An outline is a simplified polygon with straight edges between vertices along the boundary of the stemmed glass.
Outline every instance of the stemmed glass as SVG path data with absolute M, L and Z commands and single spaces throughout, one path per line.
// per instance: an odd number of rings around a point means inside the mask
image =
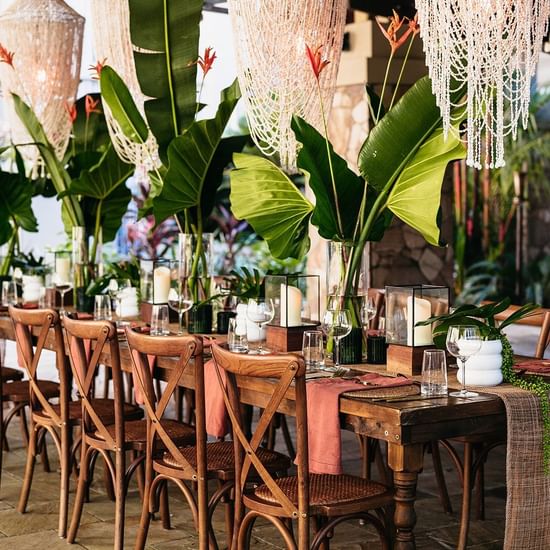
M 168 303 L 169 307 L 178 313 L 179 323 L 179 330 L 178 335 L 184 334 L 183 323 L 184 314 L 193 306 L 194 302 L 192 299 L 188 286 L 186 278 L 181 278 L 172 279 L 171 286 L 168 297 Z
M 349 310 L 345 309 L 330 309 L 325 312 L 322 324 L 322 328 L 328 338 L 332 336 L 334 343 L 334 366 L 331 368 L 325 368 L 325 370 L 332 370 L 337 371 L 340 367 L 340 340 L 350 334 L 352 329 L 351 316 Z
M 111 299 L 116 299 L 118 306 L 116 309 L 118 319 L 116 323 L 119 327 L 123 326 L 128 323 L 123 321 L 123 309 L 122 304 L 124 296 L 124 290 L 131 287 L 131 281 L 127 279 L 111 279 L 108 286 L 108 292 Z
M 256 354 L 267 354 L 271 352 L 262 346 L 263 339 L 262 338 L 262 328 L 267 324 L 273 320 L 275 312 L 274 304 L 272 299 L 266 300 L 261 299 L 257 300 L 250 299 L 247 305 L 247 319 L 258 326 L 259 341 L 258 347 L 255 351 Z
M 466 398 L 475 397 L 479 395 L 478 393 L 466 390 L 466 362 L 468 358 L 476 354 L 481 349 L 482 339 L 479 327 L 475 326 L 451 326 L 448 330 L 446 342 L 446 346 L 449 353 L 461 361 L 462 365 L 462 389 L 457 392 L 452 392 L 448 395 L 454 397 Z

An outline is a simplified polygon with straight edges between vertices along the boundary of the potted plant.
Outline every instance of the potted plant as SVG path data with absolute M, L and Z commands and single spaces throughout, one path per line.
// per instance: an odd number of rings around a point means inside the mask
M 381 240 L 394 215 L 418 231 L 433 245 L 441 245 L 440 216 L 441 189 L 447 163 L 466 157 L 466 150 L 460 138 L 458 127 L 464 115 L 460 110 L 453 113 L 455 128 L 448 136 L 444 135 L 440 110 L 437 106 L 429 77 L 424 77 L 412 86 L 397 103 L 395 92 L 386 110 L 381 99 L 367 86 L 367 94 L 373 127 L 361 148 L 358 160 L 360 176 L 349 169 L 346 160 L 336 154 L 327 136 L 326 116 L 320 92 L 320 106 L 324 123 L 324 135 L 298 116 L 293 117 L 292 127 L 300 146 L 297 163 L 315 197 L 315 204 L 307 199 L 282 170 L 269 160 L 258 156 L 234 154 L 235 169 L 231 172 L 231 206 L 237 218 L 247 220 L 256 232 L 267 241 L 273 255 L 277 258 L 302 258 L 310 247 L 309 224 L 315 225 L 321 237 L 334 243 L 334 250 L 340 250 L 330 271 L 335 273 L 336 284 L 333 292 L 340 298 L 338 307 L 350 309 L 353 325 L 358 332 L 361 326 L 359 304 L 356 298 L 364 290 L 365 279 L 363 255 L 367 242 Z M 398 48 L 409 41 L 409 49 L 419 30 L 416 20 L 401 19 L 394 13 L 388 28 L 383 30 L 391 46 L 388 69 Z M 320 47 L 307 47 L 306 52 L 320 91 L 319 76 L 326 64 Z M 458 87 L 453 93 L 453 104 L 462 97 L 463 91 Z M 385 97 L 385 83 L 380 97 Z M 353 359 L 361 356 L 360 348 Z

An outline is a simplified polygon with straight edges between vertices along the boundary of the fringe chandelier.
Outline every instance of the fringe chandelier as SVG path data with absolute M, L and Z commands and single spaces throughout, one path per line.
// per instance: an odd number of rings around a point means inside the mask
M 528 122 L 532 78 L 535 74 L 543 38 L 546 33 L 550 14 L 550 0 L 416 0 L 420 27 L 434 94 L 442 113 L 445 133 L 451 132 L 453 108 L 462 106 L 453 103 L 450 98 L 451 87 L 466 85 L 467 134 L 468 148 L 467 164 L 476 168 L 497 168 L 504 165 L 504 138 L 511 133 L 515 140 L 520 121 L 525 129 Z

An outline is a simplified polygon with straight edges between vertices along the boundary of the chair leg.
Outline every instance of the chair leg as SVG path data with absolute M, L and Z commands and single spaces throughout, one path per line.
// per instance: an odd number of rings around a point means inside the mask
M 115 455 L 115 529 L 114 550 L 123 550 L 124 545 L 125 504 L 126 485 L 125 474 L 126 470 L 125 463 L 125 451 L 117 451 Z
M 160 514 L 163 528 L 167 530 L 171 529 L 170 515 L 169 510 L 168 487 L 167 483 L 165 481 L 160 488 L 159 503 L 160 504 L 159 509 Z
M 87 490 L 90 461 L 92 450 L 88 447 L 83 438 L 81 445 L 81 461 L 77 489 L 69 530 L 67 537 L 67 542 L 71 544 L 75 541 L 80 523 L 84 502 Z
M 467 546 L 471 503 L 472 483 L 473 448 L 471 443 L 466 442 L 464 446 L 464 465 L 462 510 L 461 517 L 461 521 L 459 538 L 457 550 L 465 550 Z
M 484 474 L 484 466 L 485 458 L 479 458 L 480 462 L 476 472 L 475 481 L 475 501 L 474 520 L 485 520 L 485 497 Z M 483 444 L 476 444 L 474 448 L 476 460 L 483 454 Z
M 113 486 L 113 482 L 111 474 L 106 462 L 104 460 L 103 465 L 103 475 L 105 488 L 109 499 L 112 501 L 116 500 L 115 490 Z
M 442 505 L 444 512 L 448 514 L 452 514 L 452 508 L 444 475 L 438 441 L 433 441 L 429 443 L 431 451 L 433 465 L 438 488 L 440 501 Z
M 48 473 L 52 472 L 51 471 L 47 449 L 46 436 L 48 431 L 44 430 L 39 441 L 38 442 L 38 446 L 40 454 L 42 464 L 44 472 Z
M 20 425 L 22 437 L 25 444 L 27 447 L 29 444 L 29 432 L 28 428 L 26 414 L 25 409 L 24 407 L 19 410 L 18 414 L 20 421 Z
M 30 439 L 27 448 L 27 455 L 24 478 L 17 510 L 21 513 L 25 513 L 27 505 L 34 472 L 34 469 L 36 457 L 36 449 L 38 434 L 38 428 L 33 426 L 30 435 Z
M 135 544 L 135 550 L 143 550 L 145 547 L 147 536 L 151 519 L 151 513 L 149 505 L 150 501 L 150 495 L 152 479 L 152 469 L 149 464 L 146 464 L 145 481 L 144 494 L 142 502 L 142 509 L 140 521 Z
M 60 484 L 60 498 L 59 521 L 58 531 L 59 537 L 64 538 L 66 537 L 68 514 L 69 492 L 71 468 L 71 428 L 67 426 L 63 426 L 61 430 L 61 446 L 60 467 L 61 471 Z

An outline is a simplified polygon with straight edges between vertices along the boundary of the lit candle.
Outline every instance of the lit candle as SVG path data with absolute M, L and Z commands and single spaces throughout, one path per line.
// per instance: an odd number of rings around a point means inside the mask
M 298 288 L 284 284 L 281 284 L 280 297 L 280 324 L 287 327 L 298 326 L 302 324 L 301 316 L 302 304 L 302 292 Z
M 165 266 L 161 266 L 156 268 L 155 269 L 153 275 L 153 297 L 154 303 L 159 304 L 167 303 L 171 284 L 171 273 L 169 268 Z
M 422 346 L 431 345 L 433 342 L 431 325 L 415 327 L 416 323 L 424 321 L 431 317 L 431 304 L 429 300 L 419 298 L 415 298 L 414 307 L 414 319 L 413 316 L 413 297 L 409 296 L 407 299 L 407 346 L 413 346 L 413 329 L 414 331 L 414 346 Z
M 58 256 L 55 260 L 55 268 L 56 282 L 59 284 L 67 283 L 70 279 L 71 264 L 71 260 L 69 256 Z

